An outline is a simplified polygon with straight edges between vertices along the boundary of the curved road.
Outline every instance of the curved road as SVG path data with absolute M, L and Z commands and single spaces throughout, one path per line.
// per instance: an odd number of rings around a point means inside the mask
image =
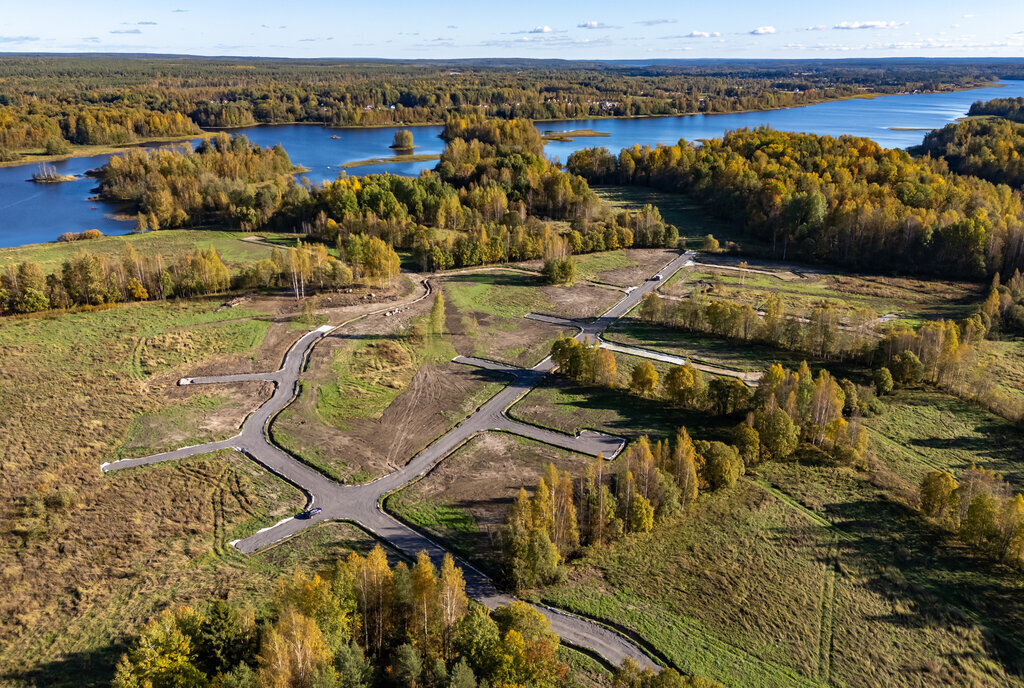
M 146 457 L 119 460 L 101 465 L 104 472 L 164 462 L 224 449 L 238 450 L 307 493 L 310 506 L 319 506 L 323 512 L 310 518 L 293 517 L 232 543 L 240 552 L 249 553 L 281 541 L 310 526 L 328 520 L 353 521 L 400 550 L 412 554 L 425 550 L 439 566 L 446 551 L 428 538 L 382 511 L 383 498 L 427 472 L 475 434 L 492 430 L 511 432 L 587 455 L 614 457 L 625 445 L 624 439 L 588 430 L 573 436 L 513 421 L 505 415 L 506 410 L 529 391 L 555 366 L 549 356 L 529 370 L 480 359 L 456 357 L 455 361 L 511 377 L 511 383 L 487 401 L 461 423 L 427 447 L 402 468 L 367 484 L 342 486 L 268 442 L 267 426 L 272 418 L 290 403 L 298 391 L 298 379 L 314 344 L 336 327 L 324 326 L 303 335 L 289 350 L 280 370 L 268 373 L 182 378 L 180 385 L 227 383 L 258 380 L 275 384 L 273 396 L 245 420 L 238 435 L 228 440 L 182 448 Z M 593 651 L 616 665 L 629 656 L 643 666 L 655 666 L 649 657 L 625 637 L 594 622 L 544 607 L 537 607 L 552 623 L 552 629 L 568 644 Z M 577 339 L 598 338 L 603 329 L 636 306 L 645 294 L 656 289 L 662 282 L 692 260 L 693 252 L 687 252 L 670 262 L 660 273 L 632 290 L 603 315 L 588 323 L 569 322 L 580 329 Z M 485 575 L 462 560 L 468 595 L 492 609 L 515 599 L 499 591 Z M 652 358 L 664 356 L 655 352 L 646 352 Z

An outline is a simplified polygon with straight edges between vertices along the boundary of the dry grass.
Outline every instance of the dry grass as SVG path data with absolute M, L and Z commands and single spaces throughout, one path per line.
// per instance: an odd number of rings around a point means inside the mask
M 154 382 L 170 380 L 214 357 L 227 362 L 258 356 L 279 361 L 282 351 L 266 352 L 259 346 L 269 325 L 242 311 L 217 312 L 219 300 L 183 303 L 148 303 L 113 310 L 4 321 L 0 331 L 0 478 L 5 497 L 0 532 L 0 681 L 13 681 L 25 671 L 34 684 L 94 685 L 108 682 L 115 656 L 107 651 L 153 611 L 168 602 L 208 597 L 233 578 L 217 561 L 235 559 L 226 546 L 227 541 L 263 526 L 304 502 L 296 492 L 251 463 L 235 457 L 207 458 L 105 476 L 98 470 L 146 414 L 183 414 Z M 203 404 L 186 407 L 200 421 Z

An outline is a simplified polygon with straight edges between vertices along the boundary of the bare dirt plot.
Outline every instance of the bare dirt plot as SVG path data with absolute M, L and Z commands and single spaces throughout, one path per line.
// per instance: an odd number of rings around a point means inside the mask
M 634 286 L 647 279 L 658 270 L 678 256 L 678 251 L 666 249 L 627 249 L 616 251 L 581 255 L 576 258 L 581 277 L 624 287 Z
M 523 318 L 506 318 L 476 311 L 466 314 L 460 309 L 453 307 L 447 310 L 447 328 L 457 352 L 461 355 L 478 357 L 524 367 L 532 367 L 549 354 L 552 343 L 560 336 L 575 334 L 576 330 L 560 328 L 553 325 Z
M 447 336 L 418 341 L 405 337 L 408 326 L 431 310 L 431 299 L 425 299 L 394 316 L 373 316 L 356 322 L 325 338 L 311 353 L 306 374 L 301 379 L 302 393 L 272 424 L 273 435 L 285 448 L 339 480 L 361 482 L 404 465 L 419 451 L 494 393 L 503 383 L 493 375 L 449 361 L 456 355 Z
M 404 520 L 426 530 L 463 555 L 494 568 L 499 529 L 507 518 L 511 504 L 521 487 L 533 492 L 548 462 L 553 463 L 561 470 L 567 470 L 574 476 L 581 475 L 585 467 L 593 459 L 502 432 L 489 432 L 473 438 L 419 481 L 413 483 L 388 500 L 387 508 Z

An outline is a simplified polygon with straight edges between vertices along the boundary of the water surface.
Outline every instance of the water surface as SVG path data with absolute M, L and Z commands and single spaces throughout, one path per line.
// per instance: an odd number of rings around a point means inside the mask
M 906 95 L 837 101 L 789 109 L 732 114 L 698 115 L 629 119 L 592 119 L 537 123 L 542 131 L 568 131 L 585 128 L 610 134 L 606 137 L 580 137 L 571 142 L 552 142 L 545 148 L 549 157 L 564 162 L 573 151 L 592 146 L 604 146 L 615 152 L 624 147 L 720 137 L 725 131 L 765 125 L 781 130 L 838 136 L 848 134 L 872 138 L 884 146 L 904 148 L 920 143 L 928 129 L 938 128 L 965 115 L 974 100 L 1024 96 L 1024 81 L 1006 81 L 1000 86 L 951 93 Z M 35 184 L 28 181 L 36 168 L 35 164 L 0 168 L 0 247 L 56 240 L 61 233 L 97 228 L 105 234 L 129 233 L 134 223 L 115 219 L 116 206 L 89 199 L 98 180 L 86 178 L 59 184 Z M 315 125 L 274 125 L 236 130 L 262 146 L 283 145 L 294 162 L 310 170 L 302 175 L 315 182 L 336 178 L 343 163 L 392 156 L 389 146 L 398 127 L 363 129 L 329 129 Z M 412 176 L 435 165 L 434 160 L 355 167 L 347 170 L 351 175 L 384 172 Z M 439 154 L 443 149 L 439 126 L 412 127 L 418 154 Z M 53 165 L 59 174 L 78 175 L 103 165 L 110 156 L 104 155 L 70 159 Z

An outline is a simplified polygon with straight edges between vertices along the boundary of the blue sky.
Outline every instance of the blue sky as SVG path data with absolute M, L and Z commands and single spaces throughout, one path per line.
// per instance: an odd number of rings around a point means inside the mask
M 1 52 L 134 52 L 295 57 L 379 57 L 412 58 L 519 57 L 579 59 L 865 57 L 902 56 L 1024 56 L 1024 2 L 1017 0 L 954 2 L 942 0 L 865 1 L 840 3 L 808 2 L 636 0 L 632 2 L 524 0 L 503 3 L 456 0 L 442 2 L 395 0 L 376 2 L 341 0 L 252 0 L 244 3 L 219 0 L 97 0 L 89 3 L 65 0 L 3 1 L 0 41 Z

